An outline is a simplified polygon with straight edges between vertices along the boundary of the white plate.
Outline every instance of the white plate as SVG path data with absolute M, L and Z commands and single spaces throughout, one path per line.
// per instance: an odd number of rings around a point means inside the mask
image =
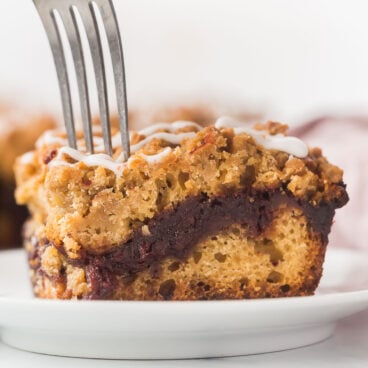
M 166 359 L 233 356 L 283 350 L 307 345 L 326 339 L 331 335 L 338 320 L 368 308 L 368 252 L 330 249 L 327 256 L 323 279 L 316 295 L 311 297 L 260 300 L 177 302 L 74 301 L 52 301 L 35 299 L 31 295 L 27 277 L 27 268 L 23 251 L 9 251 L 0 253 L 0 323 L 2 340 L 9 345 L 22 349 L 42 353 L 66 356 L 98 358 L 153 359 Z

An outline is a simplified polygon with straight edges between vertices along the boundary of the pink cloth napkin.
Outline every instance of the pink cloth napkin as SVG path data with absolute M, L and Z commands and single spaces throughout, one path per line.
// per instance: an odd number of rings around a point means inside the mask
M 332 118 L 326 117 L 305 124 L 291 130 L 290 134 L 297 136 L 304 140 L 310 146 L 317 146 L 322 148 L 324 154 L 330 162 L 338 166 L 344 170 L 344 180 L 347 185 L 347 189 L 350 199 L 346 206 L 336 211 L 335 222 L 329 238 L 331 245 L 360 248 L 364 248 L 368 249 L 368 118 Z

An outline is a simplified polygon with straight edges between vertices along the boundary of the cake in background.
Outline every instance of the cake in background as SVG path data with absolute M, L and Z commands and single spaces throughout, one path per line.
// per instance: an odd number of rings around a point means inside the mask
M 34 114 L 4 104 L 0 106 L 0 206 L 0 249 L 18 246 L 22 244 L 21 238 L 22 226 L 28 215 L 28 211 L 24 208 L 16 205 L 14 197 L 15 183 L 13 169 L 14 162 L 16 157 L 32 149 L 35 141 L 40 134 L 44 131 L 55 127 L 56 121 L 50 115 Z

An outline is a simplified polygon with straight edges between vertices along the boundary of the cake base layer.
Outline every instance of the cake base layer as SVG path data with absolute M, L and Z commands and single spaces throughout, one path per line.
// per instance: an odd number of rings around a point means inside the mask
M 37 224 L 29 222 L 27 226 L 26 243 L 33 275 L 34 292 L 37 296 L 49 298 L 70 298 L 148 300 L 183 300 L 251 298 L 308 295 L 313 294 L 321 276 L 325 250 L 335 208 L 340 207 L 346 199 L 341 198 L 339 203 L 321 204 L 317 207 L 298 201 L 284 193 L 271 192 L 245 193 L 241 192 L 214 198 L 203 196 L 189 198 L 176 207 L 155 217 L 133 233 L 131 239 L 103 254 L 82 253 L 78 258 L 70 259 L 62 246 L 57 247 L 46 239 L 36 239 Z

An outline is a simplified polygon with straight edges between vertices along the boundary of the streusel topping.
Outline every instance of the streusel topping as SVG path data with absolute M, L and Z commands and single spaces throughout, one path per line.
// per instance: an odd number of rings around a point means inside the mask
M 188 197 L 204 194 L 209 197 L 226 194 L 230 190 L 287 191 L 294 196 L 315 205 L 323 201 L 333 201 L 344 195 L 341 170 L 327 162 L 318 149 L 311 149 L 306 157 L 295 157 L 307 153 L 305 144 L 295 138 L 285 136 L 282 132 L 284 126 L 272 123 L 251 130 L 225 119 L 217 121 L 216 125 L 202 129 L 194 123 L 178 122 L 171 125 L 159 124 L 141 131 L 131 133 L 132 154 L 128 161 L 123 162 L 121 145 L 116 143 L 112 159 L 104 154 L 86 155 L 80 142 L 80 152 L 65 147 L 65 134 L 48 133 L 39 140 L 35 151 L 20 158 L 16 165 L 18 188 L 16 194 L 18 203 L 28 205 L 32 213 L 37 214 L 37 221 L 43 224 L 42 235 L 57 244 L 61 242 L 73 253 L 77 254 L 82 246 L 100 252 L 107 246 L 121 244 L 136 230 L 163 210 L 171 208 Z M 279 146 L 280 142 L 285 142 L 285 148 Z M 96 136 L 97 144 L 101 138 Z

